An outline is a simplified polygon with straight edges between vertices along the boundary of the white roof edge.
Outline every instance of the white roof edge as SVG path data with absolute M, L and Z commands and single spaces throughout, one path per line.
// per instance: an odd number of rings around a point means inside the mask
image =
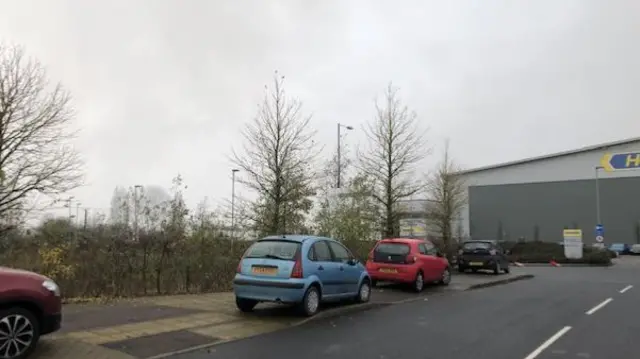
M 515 161 L 511 161 L 493 165 L 479 167 L 467 170 L 459 171 L 455 174 L 460 175 L 469 174 L 484 171 L 507 167 L 555 158 L 580 153 L 604 149 L 614 146 L 618 146 L 635 142 L 640 142 L 640 137 L 626 139 L 584 147 L 577 149 L 559 152 L 540 156 L 532 157 Z

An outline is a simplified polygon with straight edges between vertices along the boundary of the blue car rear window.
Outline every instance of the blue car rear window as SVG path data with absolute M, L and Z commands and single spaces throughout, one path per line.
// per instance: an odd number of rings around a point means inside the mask
M 288 260 L 293 260 L 301 244 L 298 242 L 279 240 L 263 240 L 255 243 L 249 248 L 244 258 L 264 258 Z

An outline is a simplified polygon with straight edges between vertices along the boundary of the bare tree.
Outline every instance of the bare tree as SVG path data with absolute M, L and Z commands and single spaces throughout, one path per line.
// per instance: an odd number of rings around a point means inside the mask
M 432 224 L 441 234 L 446 253 L 450 255 L 451 253 L 454 224 L 460 219 L 461 212 L 467 203 L 467 189 L 463 178 L 457 174 L 462 169 L 451 158 L 449 152 L 449 144 L 447 140 L 445 144 L 443 157 L 435 171 L 428 176 L 426 186 L 428 194 L 433 201 L 427 209 L 427 218 Z
M 424 132 L 419 130 L 416 114 L 403 105 L 398 95 L 398 89 L 389 84 L 384 94 L 384 100 L 382 104 L 376 102 L 377 113 L 375 119 L 364 129 L 369 141 L 369 147 L 364 151 L 359 152 L 359 166 L 362 172 L 372 179 L 373 185 L 372 196 L 382 208 L 382 216 L 381 220 L 382 232 L 385 237 L 397 236 L 399 231 L 397 202 L 418 193 L 421 189 L 420 184 L 411 178 L 415 166 L 431 152 L 426 146 L 424 139 Z
M 304 217 L 309 211 L 312 204 L 310 197 L 315 194 L 314 186 L 315 174 L 313 167 L 315 156 L 319 152 L 313 139 L 316 132 L 309 129 L 310 116 L 302 116 L 301 111 L 301 103 L 294 99 L 286 97 L 283 85 L 284 77 L 275 72 L 273 88 L 266 88 L 267 92 L 256 117 L 243 131 L 244 142 L 243 153 L 233 152 L 232 161 L 242 170 L 243 178 L 238 181 L 257 193 L 258 198 L 253 204 L 254 219 L 257 231 L 262 234 L 287 233 L 302 225 Z
M 70 103 L 71 97 L 59 84 L 51 85 L 47 78 L 45 70 L 38 61 L 26 57 L 22 48 L 0 45 L 0 219 L 11 213 L 23 210 L 29 196 L 38 192 L 52 195 L 56 195 L 78 187 L 82 180 L 82 164 L 76 151 L 71 148 L 69 142 L 76 134 L 69 130 L 74 113 Z

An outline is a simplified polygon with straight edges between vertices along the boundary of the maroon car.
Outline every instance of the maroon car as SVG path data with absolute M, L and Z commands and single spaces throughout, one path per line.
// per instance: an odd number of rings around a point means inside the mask
M 61 325 L 61 294 L 58 285 L 49 278 L 29 271 L 0 267 L 0 359 L 19 359 L 26 358 L 35 348 L 41 336 L 57 331 Z

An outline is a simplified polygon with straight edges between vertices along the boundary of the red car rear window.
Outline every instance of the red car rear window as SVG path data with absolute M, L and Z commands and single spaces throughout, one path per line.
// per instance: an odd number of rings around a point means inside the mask
M 408 255 L 411 249 L 409 245 L 404 243 L 396 243 L 384 242 L 379 244 L 374 250 L 379 253 L 383 253 L 389 255 Z

